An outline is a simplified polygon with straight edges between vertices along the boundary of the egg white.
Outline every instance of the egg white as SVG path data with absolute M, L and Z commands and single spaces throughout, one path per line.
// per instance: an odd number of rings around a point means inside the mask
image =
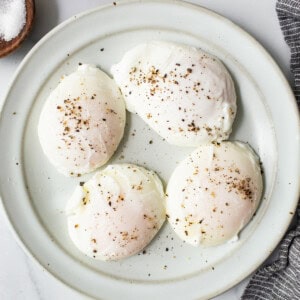
M 249 221 L 253 215 L 261 199 L 263 184 L 258 157 L 248 145 L 238 142 L 223 142 L 200 146 L 178 165 L 170 179 L 167 188 L 166 210 L 169 223 L 180 238 L 193 246 L 211 246 L 223 243 L 236 237 L 239 232 Z
M 207 142 L 224 140 L 228 138 L 236 112 L 236 96 L 233 81 L 229 73 L 219 59 L 197 48 L 183 45 L 160 41 L 152 41 L 135 47 L 126 52 L 121 61 L 111 67 L 111 71 L 116 82 L 120 88 L 124 96 L 127 108 L 131 112 L 138 114 L 148 125 L 171 144 L 182 146 L 198 146 Z
M 162 184 L 159 178 L 154 172 L 132 164 L 120 164 L 118 165 L 109 165 L 102 171 L 97 172 L 93 177 L 82 186 L 78 186 L 74 192 L 67 205 L 66 210 L 68 217 L 68 229 L 71 240 L 80 251 L 92 258 L 102 260 L 115 260 L 122 259 L 137 253 L 147 246 L 160 229 L 164 222 L 166 217 L 164 200 L 165 196 Z
M 105 164 L 116 150 L 123 135 L 125 124 L 125 104 L 122 96 L 118 88 L 112 79 L 99 69 L 91 65 L 82 65 L 73 73 L 64 77 L 58 85 L 51 93 L 45 103 L 40 116 L 38 127 L 38 132 L 40 143 L 45 154 L 58 171 L 67 176 L 74 176 L 90 172 Z

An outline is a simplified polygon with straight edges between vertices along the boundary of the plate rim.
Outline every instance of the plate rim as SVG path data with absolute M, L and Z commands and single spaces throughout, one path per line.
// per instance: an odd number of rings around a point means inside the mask
M 299 113 L 295 97 L 290 85 L 287 80 L 282 71 L 272 56 L 255 38 L 242 28 L 227 18 L 211 10 L 200 5 L 177 0 L 121 0 L 116 3 L 116 5 L 121 6 L 134 3 L 159 3 L 180 5 L 194 10 L 203 12 L 228 24 L 233 30 L 237 31 L 253 43 L 270 63 L 279 76 L 281 81 L 289 92 L 288 98 L 289 104 L 295 113 L 296 113 L 298 126 L 296 130 L 297 132 L 297 141 L 299 141 L 300 131 L 300 122 Z M 43 44 L 45 44 L 50 38 L 69 24 L 96 12 L 109 8 L 114 7 L 115 3 L 111 3 L 98 6 L 75 15 L 64 21 L 55 27 L 36 43 L 26 55 L 16 70 L 9 84 L 6 92 L 3 98 L 4 100 L 0 113 L 0 121 L 2 121 L 3 114 L 2 114 L 7 104 L 7 100 L 23 68 L 28 64 L 30 60 Z M 19 235 L 10 216 L 6 209 L 1 190 L 0 191 L 0 205 L 8 225 L 15 239 L 26 254 L 38 264 L 41 269 L 45 269 L 54 278 L 81 295 L 90 297 L 92 297 L 78 287 L 72 285 L 59 276 L 53 271 L 45 266 L 29 249 L 29 248 Z M 294 188 L 295 192 L 295 199 L 293 199 L 294 208 L 292 213 L 294 213 L 297 207 L 300 191 L 300 182 L 296 183 Z M 222 293 L 236 285 L 240 281 L 228 283 L 223 289 L 217 291 L 209 297 L 217 296 L 215 295 Z M 285 221 L 285 228 L 278 237 L 278 241 L 276 245 L 273 245 L 273 251 L 284 235 L 291 221 L 290 219 L 286 218 Z M 245 277 L 252 273 L 262 262 L 258 262 L 248 273 Z M 298 166 L 300 160 L 298 157 Z

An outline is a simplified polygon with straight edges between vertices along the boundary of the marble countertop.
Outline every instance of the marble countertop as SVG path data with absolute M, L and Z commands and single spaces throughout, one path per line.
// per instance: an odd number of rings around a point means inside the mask
M 1 247 L 0 264 L 0 299 L 10 300 L 27 299 L 33 300 L 40 299 L 50 300 L 71 299 L 77 300 L 90 299 L 76 292 L 54 278 L 27 256 L 16 242 L 5 221 L 4 212 L 0 210 L 0 243 Z M 289 69 L 289 63 L 290 53 L 281 33 L 275 10 L 275 0 L 262 1 L 258 0 L 196 0 L 191 2 L 203 6 L 223 15 L 242 27 L 256 38 L 270 53 L 277 62 L 290 82 L 292 78 Z M 36 0 L 36 18 L 33 31 L 29 37 L 17 51 L 7 57 L 0 59 L 0 108 L 3 103 L 6 91 L 16 69 L 23 58 L 36 42 L 55 26 L 73 15 L 83 11 L 112 1 L 94 0 L 74 0 L 70 1 L 64 0 Z M 225 293 L 215 298 L 217 300 L 230 300 L 239 299 L 249 279 L 246 279 L 239 284 Z

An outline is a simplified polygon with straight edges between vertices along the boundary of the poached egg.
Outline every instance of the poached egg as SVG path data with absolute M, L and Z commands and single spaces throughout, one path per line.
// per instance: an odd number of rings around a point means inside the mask
M 68 229 L 71 240 L 79 250 L 88 256 L 100 260 L 118 260 L 133 255 L 140 251 L 149 244 L 161 227 L 165 220 L 165 196 L 162 184 L 158 177 L 153 171 L 149 171 L 144 168 L 130 164 L 108 165 L 104 170 L 98 172 L 88 181 L 75 189 L 74 193 L 67 204 L 66 211 L 68 218 Z
M 154 130 L 170 144 L 195 147 L 207 142 L 224 140 L 228 138 L 236 112 L 236 95 L 233 81 L 229 73 L 219 59 L 197 48 L 163 41 L 152 41 L 137 46 L 125 53 L 121 61 L 111 67 L 111 71 L 116 82 L 120 88 L 125 99 L 127 110 L 138 115 Z
M 82 65 L 73 73 L 64 77 L 58 85 L 51 93 L 45 103 L 40 116 L 38 127 L 38 134 L 41 146 L 45 154 L 58 171 L 67 176 L 74 176 L 90 172 L 103 165 L 108 161 L 117 148 L 123 136 L 125 124 L 125 104 L 122 96 L 114 81 L 98 68 L 91 65 Z
M 199 147 L 180 163 L 173 173 L 168 183 L 166 205 L 167 217 L 173 229 L 181 239 L 194 246 L 211 246 L 223 243 L 236 237 L 240 231 L 249 221 L 256 210 L 262 196 L 263 184 L 258 157 L 248 145 L 240 142 L 223 142 L 204 145 Z

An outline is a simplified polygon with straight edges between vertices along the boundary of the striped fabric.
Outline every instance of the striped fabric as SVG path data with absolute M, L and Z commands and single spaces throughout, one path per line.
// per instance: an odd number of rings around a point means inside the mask
M 286 43 L 288 44 L 291 50 L 291 64 L 290 62 L 291 69 L 292 74 L 293 72 L 295 82 L 294 91 L 297 100 L 298 106 L 300 103 L 300 0 L 278 0 L 276 5 L 276 9 L 279 20 L 280 25 L 283 32 Z
M 270 265 L 260 268 L 254 275 L 246 288 L 242 297 L 243 300 L 300 300 L 300 212 L 300 206 L 298 206 L 298 224 L 295 229 L 289 232 L 280 245 L 278 260 Z M 277 0 L 276 9 L 280 25 L 284 35 L 285 40 L 291 49 L 291 71 L 294 76 L 294 92 L 299 106 L 300 104 L 300 0 Z
M 278 260 L 273 263 L 258 270 L 254 275 L 246 288 L 242 297 L 243 300 L 300 300 L 300 224 L 298 224 L 296 228 L 288 233 L 280 246 L 279 255 Z M 300 217 L 300 210 L 298 207 L 298 220 Z

